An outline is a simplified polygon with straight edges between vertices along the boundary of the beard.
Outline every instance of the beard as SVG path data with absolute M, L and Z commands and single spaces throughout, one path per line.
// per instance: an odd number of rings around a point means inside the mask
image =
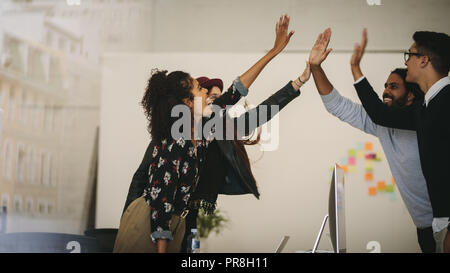
M 404 95 L 397 98 L 394 98 L 388 95 L 387 94 L 383 95 L 383 99 L 386 98 L 390 98 L 392 100 L 391 105 L 392 106 L 398 107 L 402 107 L 406 106 L 408 98 L 408 93 L 405 93 Z

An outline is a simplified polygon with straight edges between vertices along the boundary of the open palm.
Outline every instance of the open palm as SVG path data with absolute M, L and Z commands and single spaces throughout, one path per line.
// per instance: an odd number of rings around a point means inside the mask
M 331 35 L 331 29 L 327 28 L 323 33 L 319 34 L 319 35 L 314 45 L 311 50 L 309 58 L 309 62 L 311 66 L 319 65 L 326 59 L 328 55 L 332 50 L 331 48 L 327 48 L 330 41 Z
M 362 38 L 361 43 L 358 44 L 358 43 L 355 44 L 354 51 L 351 58 L 351 65 L 354 66 L 359 66 L 361 60 L 363 55 L 364 54 L 368 39 L 367 36 L 367 30 L 365 27 L 362 34 Z
M 294 31 L 291 31 L 288 33 L 290 18 L 288 15 L 282 15 L 276 25 L 275 32 L 276 30 L 276 38 L 274 43 L 273 50 L 275 50 L 275 52 L 279 53 L 286 47 L 289 42 L 291 37 L 294 33 Z

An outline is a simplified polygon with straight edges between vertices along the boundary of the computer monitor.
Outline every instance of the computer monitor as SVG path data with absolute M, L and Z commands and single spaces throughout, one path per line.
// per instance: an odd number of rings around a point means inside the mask
M 335 164 L 332 180 L 330 188 L 329 199 L 329 225 L 330 235 L 334 251 L 337 253 L 346 253 L 346 240 L 345 217 L 345 202 L 344 179 L 344 172 L 342 168 L 337 164 Z
M 320 230 L 313 248 L 312 253 L 316 252 L 323 230 L 329 217 L 329 227 L 331 240 L 333 247 L 335 253 L 347 253 L 346 242 L 345 217 L 345 204 L 344 177 L 344 173 L 343 168 L 336 164 L 335 164 L 331 181 L 329 196 L 328 207 L 328 214 L 324 218 Z

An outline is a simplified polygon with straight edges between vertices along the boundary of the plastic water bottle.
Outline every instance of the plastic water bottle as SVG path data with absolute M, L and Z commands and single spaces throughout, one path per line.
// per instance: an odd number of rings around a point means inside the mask
M 188 253 L 200 253 L 200 238 L 199 236 L 196 228 L 192 228 L 194 229 L 191 229 L 191 233 L 187 238 L 187 243 Z

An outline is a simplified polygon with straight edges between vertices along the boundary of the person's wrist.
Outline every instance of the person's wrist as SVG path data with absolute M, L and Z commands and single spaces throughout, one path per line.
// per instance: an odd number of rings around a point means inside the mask
M 311 70 L 320 68 L 321 67 L 321 63 L 310 63 L 312 62 L 309 63 L 310 67 Z
M 274 47 L 270 50 L 269 51 L 269 55 L 270 55 L 274 56 L 279 54 L 282 50 L 279 49 L 275 47 Z
M 296 79 L 302 84 L 300 85 L 304 85 L 307 81 L 309 79 L 302 78 L 302 76 L 300 76 Z

